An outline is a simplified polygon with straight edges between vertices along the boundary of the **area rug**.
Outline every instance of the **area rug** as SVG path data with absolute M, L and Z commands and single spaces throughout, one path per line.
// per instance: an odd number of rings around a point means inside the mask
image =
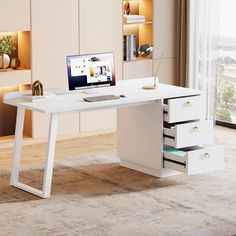
M 184 175 L 160 179 L 119 166 L 119 161 L 116 157 L 115 151 L 107 152 L 102 154 L 80 158 L 74 158 L 56 161 L 53 178 L 52 197 L 48 199 L 41 199 L 32 195 L 9 186 L 9 170 L 2 171 L 0 183 L 0 235 L 33 236 L 62 236 L 66 235 L 97 236 L 216 236 L 232 236 L 236 234 L 236 147 L 227 145 L 226 170 L 188 177 Z M 21 177 L 22 181 L 36 187 L 40 187 L 42 183 L 43 165 L 32 165 L 24 169 Z

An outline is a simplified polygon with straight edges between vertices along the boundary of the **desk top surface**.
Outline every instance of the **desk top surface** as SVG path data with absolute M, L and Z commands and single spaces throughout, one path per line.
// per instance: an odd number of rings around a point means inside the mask
M 159 84 L 157 90 L 146 90 L 142 89 L 142 85 L 151 85 L 154 78 L 141 78 L 137 79 L 117 81 L 117 85 L 112 87 L 96 88 L 92 90 L 97 93 L 91 94 L 84 94 L 81 90 L 77 91 L 73 91 L 61 93 L 57 94 L 55 99 L 30 102 L 26 100 L 22 97 L 23 93 L 18 92 L 14 93 L 9 93 L 5 95 L 4 99 L 4 103 L 14 106 L 21 106 L 27 109 L 44 113 L 54 113 L 75 112 L 95 110 L 103 109 L 116 108 L 132 105 L 138 104 L 142 104 L 154 102 L 158 100 L 177 97 L 191 96 L 195 95 L 199 95 L 202 93 L 200 91 L 196 90 L 163 84 Z M 99 96 L 100 95 L 125 95 L 125 97 L 119 98 L 121 99 L 96 102 L 87 102 L 82 99 L 85 97 Z

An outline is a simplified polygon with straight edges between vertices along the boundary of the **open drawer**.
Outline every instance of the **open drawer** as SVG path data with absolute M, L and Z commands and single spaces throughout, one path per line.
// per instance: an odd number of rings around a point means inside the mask
M 200 96 L 195 96 L 189 97 L 170 99 L 166 100 L 167 104 L 164 104 L 164 121 L 168 122 L 169 123 L 175 123 L 183 121 L 194 120 L 198 120 L 203 118 L 202 99 L 203 98 L 199 95 Z
M 172 148 L 166 148 L 163 155 L 164 157 L 164 168 L 166 168 L 174 170 L 190 175 L 202 173 L 217 170 L 224 168 L 224 146 L 218 146 L 220 145 L 216 146 L 195 147 L 179 150 Z
M 209 120 L 204 120 L 206 121 L 192 122 L 181 124 L 176 125 L 169 128 L 164 128 L 164 144 L 173 147 L 177 148 L 181 148 L 200 145 L 213 143 L 213 121 Z

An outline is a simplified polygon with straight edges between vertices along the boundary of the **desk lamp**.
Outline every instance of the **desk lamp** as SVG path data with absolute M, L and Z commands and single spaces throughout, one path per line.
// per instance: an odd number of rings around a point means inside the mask
M 160 52 L 160 56 L 158 65 L 153 78 L 154 79 L 153 84 L 154 85 L 147 85 L 143 86 L 143 89 L 149 90 L 153 90 L 158 88 L 158 85 L 157 85 L 159 81 L 158 82 L 158 78 L 157 76 L 160 66 L 161 63 L 164 55 L 164 53 L 159 47 L 155 46 L 155 48 L 157 48 Z M 141 45 L 138 51 L 138 53 L 142 56 L 149 56 L 153 55 L 154 47 L 150 45 L 146 44 L 142 45 Z

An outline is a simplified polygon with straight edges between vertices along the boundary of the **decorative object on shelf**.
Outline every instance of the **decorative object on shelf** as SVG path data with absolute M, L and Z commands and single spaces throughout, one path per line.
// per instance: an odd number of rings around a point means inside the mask
M 9 67 L 10 61 L 10 57 L 6 54 L 0 54 L 0 69 L 5 69 Z
M 38 80 L 36 81 L 32 84 L 32 95 L 35 96 L 43 96 L 43 84 Z
M 0 69 L 5 69 L 9 67 L 10 63 L 10 59 L 9 55 L 12 51 L 16 49 L 14 45 L 14 42 L 12 36 L 8 35 L 7 36 L 3 36 L 0 40 Z
M 17 58 L 12 58 L 10 63 L 10 67 L 13 69 L 16 69 L 20 67 L 20 60 Z
M 163 50 L 156 46 L 155 47 L 151 46 L 148 49 L 147 46 L 144 47 L 145 51 L 145 52 L 149 52 L 150 50 L 150 54 L 154 55 L 153 54 L 153 52 L 155 48 L 160 52 L 160 56 L 161 57 L 155 58 L 159 60 L 157 67 L 157 70 L 156 68 L 155 73 L 153 79 L 153 85 L 147 85 L 143 86 L 143 89 L 151 90 L 159 88 L 158 87 L 158 77 L 157 75 L 163 58 L 164 54 Z
M 129 15 L 130 13 L 130 5 L 129 1 L 125 1 L 124 4 L 124 15 Z
M 123 36 L 124 57 L 124 61 L 132 61 L 136 59 L 136 36 L 133 34 L 128 34 Z
M 149 57 L 151 58 L 153 54 L 153 47 L 151 45 L 147 44 L 143 44 L 139 46 L 138 50 L 138 54 L 143 57 Z
M 123 22 L 126 24 L 134 24 L 145 23 L 145 16 L 141 15 L 124 15 L 123 18 Z

